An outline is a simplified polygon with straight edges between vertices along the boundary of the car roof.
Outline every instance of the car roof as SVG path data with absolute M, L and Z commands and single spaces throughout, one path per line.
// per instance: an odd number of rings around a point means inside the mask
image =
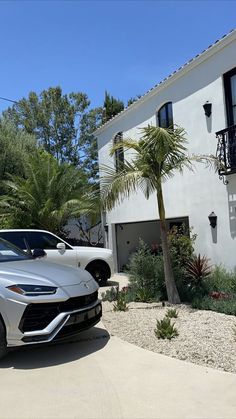
M 46 230 L 36 229 L 0 229 L 0 233 L 3 232 L 23 232 L 25 231 L 30 232 L 28 231 L 33 232 L 44 232 L 52 234 L 55 234 L 51 232 Z

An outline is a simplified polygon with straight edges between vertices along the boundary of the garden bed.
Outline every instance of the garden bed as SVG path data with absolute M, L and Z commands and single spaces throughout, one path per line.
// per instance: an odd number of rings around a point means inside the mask
M 155 352 L 180 359 L 230 372 L 236 373 L 236 336 L 234 332 L 236 325 L 236 317 L 211 311 L 199 310 L 193 309 L 186 305 L 175 306 L 178 312 L 178 319 L 172 319 L 180 335 L 170 340 L 157 339 L 154 332 L 156 325 L 156 320 L 162 319 L 165 315 L 168 307 L 163 307 L 158 303 L 149 304 L 145 303 L 130 303 L 128 312 L 113 312 L 113 303 L 107 302 L 103 302 L 103 322 L 109 333 L 138 346 Z

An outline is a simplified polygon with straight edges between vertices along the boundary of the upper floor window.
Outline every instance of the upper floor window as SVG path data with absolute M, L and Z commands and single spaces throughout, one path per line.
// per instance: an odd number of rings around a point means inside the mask
M 124 162 L 124 151 L 123 146 L 120 146 L 115 152 L 115 165 L 116 171 L 119 171 L 121 169 Z M 124 133 L 120 132 L 115 135 L 113 142 L 114 145 L 123 141 L 123 134 Z
M 173 117 L 172 102 L 167 102 L 160 108 L 157 114 L 158 126 L 164 128 L 174 127 L 173 126 Z
M 236 68 L 235 68 L 224 74 L 224 75 L 225 98 L 227 115 L 227 122 L 228 126 L 231 126 L 236 124 Z

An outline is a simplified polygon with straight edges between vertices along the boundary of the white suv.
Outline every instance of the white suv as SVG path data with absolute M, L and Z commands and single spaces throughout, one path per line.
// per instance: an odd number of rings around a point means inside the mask
M 79 267 L 87 270 L 94 278 L 100 286 L 105 285 L 107 281 L 113 273 L 113 258 L 112 251 L 108 249 L 94 247 L 76 246 L 72 246 L 62 239 L 50 232 L 44 230 L 22 229 L 16 229 L 12 230 L 0 230 L 0 238 L 4 239 L 8 241 L 23 250 L 30 250 L 41 249 L 45 251 L 46 255 L 43 259 L 53 262 L 74 267 Z

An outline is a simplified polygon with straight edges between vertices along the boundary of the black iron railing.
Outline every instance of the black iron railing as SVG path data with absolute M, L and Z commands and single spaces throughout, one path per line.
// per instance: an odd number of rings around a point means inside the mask
M 216 137 L 218 138 L 217 153 L 217 157 L 219 161 L 219 175 L 222 176 L 228 175 L 236 173 L 236 125 L 234 125 L 220 131 L 216 132 Z

